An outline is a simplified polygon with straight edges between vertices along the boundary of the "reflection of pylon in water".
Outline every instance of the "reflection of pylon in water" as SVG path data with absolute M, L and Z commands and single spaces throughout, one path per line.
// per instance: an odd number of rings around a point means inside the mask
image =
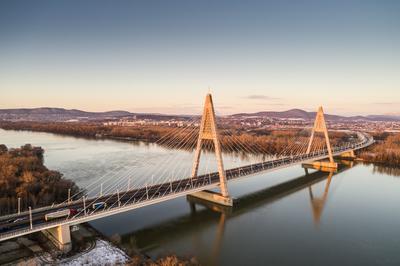
M 222 243 L 223 245 L 223 239 L 225 230 L 226 218 L 227 220 L 226 214 L 222 212 L 219 219 L 217 228 L 216 229 L 216 236 L 213 249 L 212 256 L 212 265 L 219 265 L 219 259 L 221 251 Z
M 232 212 L 232 208 L 218 204 L 209 201 L 205 201 L 196 197 L 188 196 L 188 202 L 189 202 L 192 215 L 196 215 L 196 206 L 197 204 L 204 207 L 217 214 L 220 214 L 216 228 L 216 232 L 215 239 L 213 244 L 209 242 L 207 244 L 208 248 L 212 245 L 212 249 L 210 254 L 207 258 L 207 265 L 220 265 L 219 261 L 220 257 L 221 251 L 223 244 L 226 222 L 229 216 Z M 197 235 L 197 231 L 194 238 L 196 245 L 200 245 L 201 240 Z
M 220 186 L 221 195 L 224 199 L 225 203 L 221 202 L 219 203 L 224 204 L 232 205 L 231 199 L 229 197 L 229 193 L 227 187 L 227 182 L 222 156 L 221 148 L 219 140 L 219 136 L 217 128 L 216 117 L 211 94 L 207 94 L 205 102 L 204 108 L 196 150 L 194 160 L 192 171 L 192 176 L 193 178 L 197 176 L 198 172 L 201 154 L 204 141 L 212 141 L 214 145 L 215 153 L 217 161 L 220 182 L 219 186 Z M 219 195 L 206 195 L 202 192 L 193 195 L 206 199 L 208 196 L 208 200 L 217 199 Z
M 331 171 L 328 176 L 323 195 L 322 197 L 314 197 L 314 195 L 311 186 L 309 187 L 309 191 L 310 199 L 312 210 L 314 222 L 317 225 L 319 225 L 321 220 L 322 215 L 328 196 L 330 186 L 333 175 L 333 171 Z

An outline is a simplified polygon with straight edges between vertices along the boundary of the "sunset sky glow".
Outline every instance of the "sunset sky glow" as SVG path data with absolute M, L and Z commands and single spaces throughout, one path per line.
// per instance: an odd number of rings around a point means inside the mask
M 47 106 L 81 109 L 91 111 L 124 110 L 137 112 L 198 113 L 210 86 L 219 114 L 299 108 L 312 110 L 323 104 L 328 112 L 345 115 L 362 114 L 400 114 L 400 1 L 339 1 L 102 1 L 54 1 L 48 0 L 32 1 L 6 0 L 0 2 L 0 108 L 39 107 Z

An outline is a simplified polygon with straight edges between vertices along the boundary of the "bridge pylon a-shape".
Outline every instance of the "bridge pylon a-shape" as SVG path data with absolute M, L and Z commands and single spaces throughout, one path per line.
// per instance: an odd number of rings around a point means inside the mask
M 325 138 L 328 154 L 329 159 L 329 163 L 328 164 L 324 163 L 323 167 L 333 168 L 337 168 L 337 164 L 334 162 L 332 150 L 329 137 L 328 130 L 326 124 L 323 108 L 319 107 L 314 124 L 306 153 L 309 154 L 311 151 L 312 146 L 315 136 L 316 133 L 323 133 Z
M 212 98 L 212 94 L 207 94 L 205 101 L 203 113 L 200 128 L 196 151 L 195 152 L 195 156 L 193 164 L 192 173 L 192 177 L 196 177 L 198 173 L 199 166 L 202 149 L 204 140 L 209 140 L 213 141 L 214 145 L 215 153 L 217 161 L 220 180 L 220 185 L 221 193 L 224 197 L 228 197 L 229 195 L 227 187 L 227 182 L 224 167 L 220 142 L 217 127 L 215 112 Z

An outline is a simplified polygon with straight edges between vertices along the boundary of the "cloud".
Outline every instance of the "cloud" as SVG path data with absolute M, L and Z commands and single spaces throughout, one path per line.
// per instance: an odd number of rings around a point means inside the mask
M 286 106 L 286 104 L 282 103 L 271 103 L 268 105 L 275 106 Z
M 396 105 L 400 104 L 400 102 L 375 102 L 371 104 L 378 105 Z
M 268 106 L 287 106 L 287 104 L 279 102 L 256 102 L 251 105 L 253 106 L 265 106 L 263 107 Z
M 241 98 L 244 98 L 242 99 L 261 101 L 272 101 L 281 100 L 281 98 L 272 97 L 267 95 L 259 94 L 251 94 L 253 95 L 249 95 Z
M 385 113 L 382 115 L 391 116 L 400 116 L 400 113 L 396 112 L 391 112 L 393 113 Z
M 272 97 L 265 95 L 259 95 L 255 94 L 257 95 L 249 95 L 243 98 L 246 98 L 244 99 L 257 100 L 268 100 L 266 101 L 275 100 L 279 100 L 279 98 Z
M 223 109 L 228 110 L 233 109 L 236 107 L 230 106 L 215 106 L 216 109 Z

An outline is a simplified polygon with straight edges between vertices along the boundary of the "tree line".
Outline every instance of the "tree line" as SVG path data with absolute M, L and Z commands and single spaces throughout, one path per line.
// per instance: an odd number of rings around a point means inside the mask
M 80 190 L 73 181 L 64 179 L 61 173 L 47 169 L 44 165 L 43 155 L 45 151 L 40 147 L 33 147 L 29 143 L 20 148 L 14 149 L 9 149 L 4 145 L 0 145 L 0 211 L 1 215 L 16 213 L 18 206 L 18 198 L 21 198 L 21 209 L 26 210 L 29 206 L 33 208 L 50 205 L 54 203 L 60 203 L 64 201 L 68 198 L 68 190 L 71 189 L 72 195 Z
M 125 126 L 105 126 L 99 123 L 78 123 L 56 122 L 0 122 L 0 128 L 11 130 L 25 130 L 51 133 L 81 137 L 93 138 L 97 137 L 114 139 L 143 141 L 152 143 L 156 142 L 163 146 L 184 149 L 193 149 L 197 143 L 198 132 L 193 128 L 193 136 L 187 139 L 188 130 L 178 130 L 174 127 L 155 125 Z M 284 152 L 292 143 L 295 138 L 300 146 L 308 142 L 310 135 L 307 131 L 296 129 L 278 130 L 256 129 L 249 131 L 237 126 L 224 125 L 225 130 L 220 130 L 220 140 L 222 148 L 224 152 L 254 153 L 261 154 L 278 154 Z M 342 132 L 330 132 L 331 145 L 338 145 L 349 140 L 354 137 Z M 317 142 L 323 139 L 316 137 Z M 205 147 L 213 148 L 212 144 Z
M 369 162 L 381 164 L 383 165 L 399 167 L 400 165 L 400 133 L 392 133 L 382 132 L 373 134 L 374 138 L 377 143 L 364 151 L 359 155 L 364 161 Z

